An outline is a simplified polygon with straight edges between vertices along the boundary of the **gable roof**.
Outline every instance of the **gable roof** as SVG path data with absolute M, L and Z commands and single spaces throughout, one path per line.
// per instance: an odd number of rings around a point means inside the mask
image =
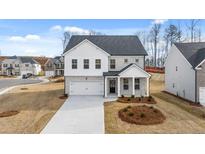
M 175 45 L 180 51 L 183 55 L 194 68 L 205 58 L 204 51 L 205 53 L 204 47 L 205 49 L 205 42 L 194 42 L 190 43 L 175 43 Z
M 136 35 L 73 35 L 70 40 L 64 51 L 64 53 L 71 49 L 77 45 L 81 42 L 87 39 L 88 40 L 105 51 L 111 55 L 131 55 L 129 56 L 136 55 L 147 55 L 147 53 L 139 39 Z
M 47 61 L 49 58 L 47 57 L 34 57 L 32 58 L 42 66 L 44 66 Z
M 22 63 L 26 63 L 37 64 L 37 63 L 34 59 L 33 61 L 33 57 L 22 56 L 20 57 L 19 57 Z

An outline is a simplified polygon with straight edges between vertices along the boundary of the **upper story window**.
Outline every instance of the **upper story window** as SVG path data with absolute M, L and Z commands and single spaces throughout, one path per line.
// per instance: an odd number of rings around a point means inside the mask
M 19 64 L 15 64 L 15 67 L 19 67 Z
M 124 59 L 124 63 L 128 63 L 128 59 Z
M 140 79 L 135 79 L 135 90 L 139 90 L 140 88 Z
M 138 63 L 139 61 L 139 59 L 135 59 L 135 62 Z
M 72 69 L 77 69 L 77 59 L 72 59 Z
M 29 67 L 29 64 L 25 64 L 25 67 Z
M 176 65 L 176 71 L 178 71 L 178 67 Z
M 95 68 L 97 69 L 101 69 L 101 59 L 96 59 L 95 62 Z
M 128 90 L 129 88 L 129 80 L 126 78 L 124 78 L 123 81 L 123 88 L 124 90 Z
M 8 65 L 7 64 L 3 64 L 3 67 L 8 67 Z
M 110 59 L 110 69 L 115 69 L 115 59 Z
M 84 69 L 89 69 L 89 59 L 84 59 Z

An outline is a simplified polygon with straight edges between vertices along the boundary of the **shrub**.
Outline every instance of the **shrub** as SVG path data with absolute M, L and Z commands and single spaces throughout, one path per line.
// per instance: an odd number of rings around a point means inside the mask
M 145 116 L 144 112 L 143 114 L 142 112 L 140 115 L 141 118 L 144 118 Z
M 141 98 L 139 98 L 139 101 L 141 101 Z
M 128 110 L 129 109 L 125 108 L 124 107 L 123 112 L 127 112 Z
M 127 101 L 130 101 L 130 98 L 128 98 Z
M 131 98 L 135 98 L 135 96 L 133 95 L 131 95 Z
M 147 97 L 150 99 L 152 99 L 152 96 Z
M 132 107 L 130 105 L 126 107 L 128 108 L 128 109 Z
M 154 112 L 157 113 L 159 111 L 155 109 Z
M 153 109 L 153 106 L 148 107 L 151 109 Z
M 124 95 L 121 95 L 122 98 L 124 98 Z
M 127 116 L 133 116 L 135 114 L 131 112 L 127 114 L 129 115 Z

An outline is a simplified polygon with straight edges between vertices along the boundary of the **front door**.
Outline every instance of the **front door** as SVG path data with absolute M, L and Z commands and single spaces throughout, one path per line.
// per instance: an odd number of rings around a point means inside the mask
M 116 84 L 116 80 L 112 79 L 111 81 L 110 79 L 110 93 L 115 93 L 115 92 L 116 88 L 115 90 Z

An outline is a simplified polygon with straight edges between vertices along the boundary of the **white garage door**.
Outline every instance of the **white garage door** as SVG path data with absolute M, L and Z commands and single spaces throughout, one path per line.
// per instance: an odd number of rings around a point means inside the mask
M 72 81 L 70 84 L 70 95 L 103 95 L 103 82 L 101 81 Z
M 200 87 L 199 90 L 199 100 L 201 104 L 205 106 L 205 87 Z

